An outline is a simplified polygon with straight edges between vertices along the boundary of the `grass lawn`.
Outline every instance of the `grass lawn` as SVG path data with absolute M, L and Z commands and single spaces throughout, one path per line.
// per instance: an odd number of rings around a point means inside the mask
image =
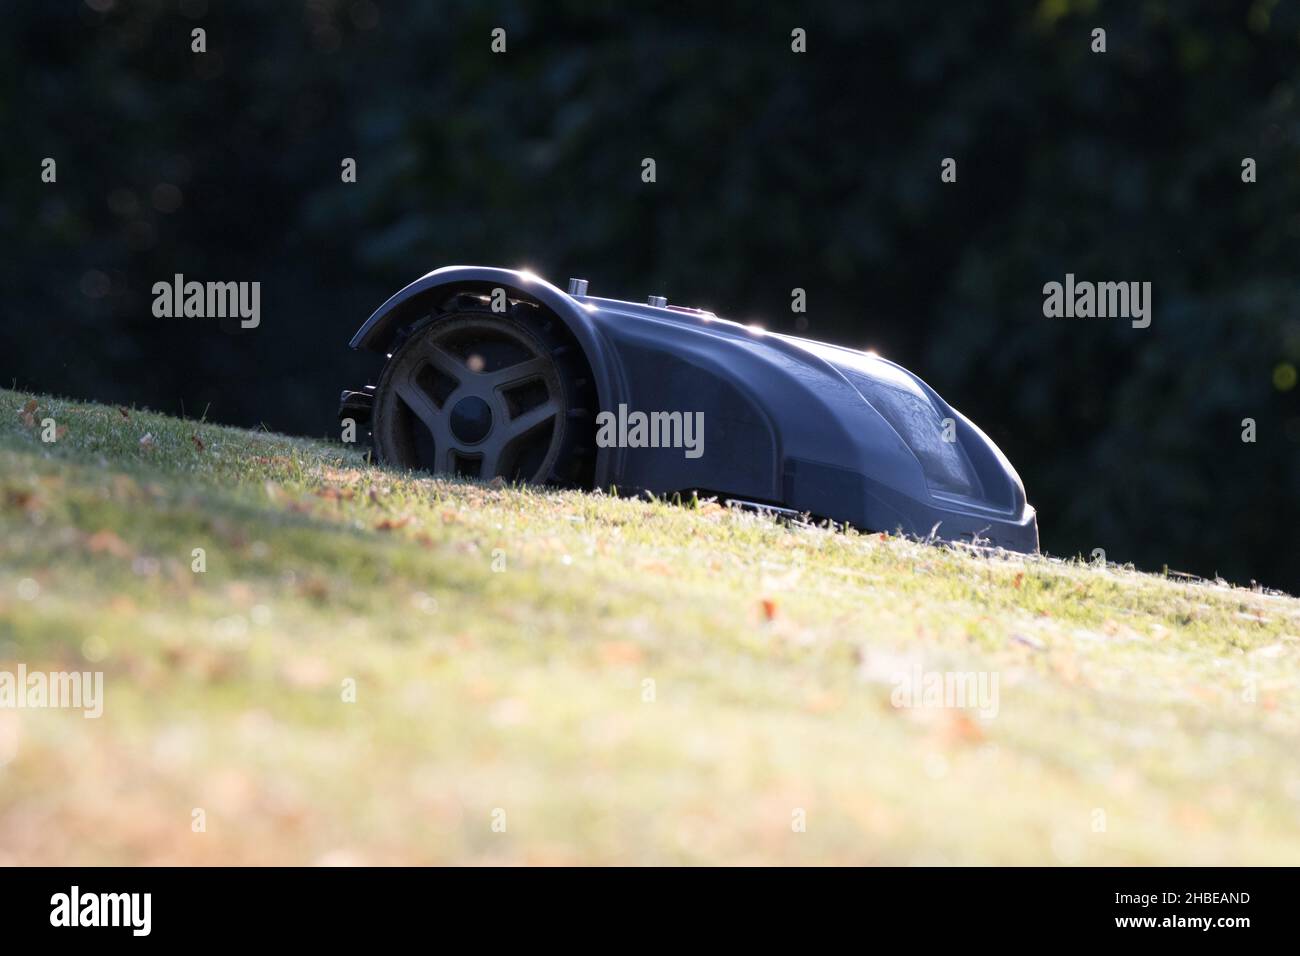
M 695 506 L 414 477 L 374 468 L 348 447 L 0 390 L 0 671 L 103 671 L 103 717 L 89 720 L 76 709 L 0 709 L 0 864 L 834 863 L 1284 864 L 1300 859 L 1300 600 L 1273 594 L 1047 558 L 985 557 L 885 536 L 791 526 L 703 501 Z M 971 708 L 934 695 L 934 681 L 967 676 L 987 693 Z M 57 441 L 42 441 L 43 419 L 54 418 Z

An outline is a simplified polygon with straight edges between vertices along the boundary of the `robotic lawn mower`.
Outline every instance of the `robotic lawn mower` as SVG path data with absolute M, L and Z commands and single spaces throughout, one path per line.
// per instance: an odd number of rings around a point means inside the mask
M 1026 553 L 1038 549 L 1037 519 L 1015 470 L 989 438 L 911 372 L 869 353 L 752 328 L 653 296 L 644 304 L 587 295 L 587 281 L 571 279 L 566 292 L 525 271 L 458 265 L 433 271 L 396 293 L 361 326 L 350 346 L 387 356 L 375 386 L 343 392 L 339 416 L 369 426 L 376 458 L 392 466 L 470 477 L 667 494 L 692 492 L 824 518 L 866 529 L 980 542 Z

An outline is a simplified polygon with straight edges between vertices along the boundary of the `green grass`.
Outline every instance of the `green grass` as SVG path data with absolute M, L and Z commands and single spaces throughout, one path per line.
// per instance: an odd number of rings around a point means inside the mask
M 0 709 L 0 863 L 873 863 L 1286 864 L 1300 857 L 1300 603 L 1289 597 L 1058 560 L 980 556 L 888 537 L 792 526 L 725 509 L 412 477 L 372 467 L 347 447 L 0 390 L 0 670 L 103 670 L 105 714 L 97 721 L 67 709 Z M 996 717 L 954 707 L 893 707 L 896 675 L 917 666 L 928 672 L 981 672 L 999 681 Z M 67 429 L 52 444 L 41 441 L 45 417 Z M 206 572 L 192 571 L 193 549 L 206 549 Z M 206 830 L 193 832 L 194 809 L 204 810 Z

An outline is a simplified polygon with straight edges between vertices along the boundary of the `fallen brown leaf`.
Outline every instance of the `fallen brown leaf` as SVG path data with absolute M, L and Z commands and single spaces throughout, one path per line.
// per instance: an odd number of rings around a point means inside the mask
M 333 486 L 326 486 L 315 491 L 315 495 L 330 500 L 351 500 L 355 495 L 354 489 L 343 489 Z
M 312 690 L 319 689 L 330 683 L 331 671 L 329 664 L 325 660 L 315 657 L 295 657 L 285 662 L 281 669 L 283 675 L 291 686 Z
M 17 488 L 7 488 L 5 492 L 6 507 L 17 508 L 27 511 L 37 511 L 41 502 L 31 490 Z
M 976 743 L 982 740 L 985 735 L 978 722 L 961 711 L 953 711 L 945 731 L 945 737 L 951 744 L 968 743 Z
M 602 642 L 596 650 L 601 663 L 610 666 L 629 665 L 641 662 L 644 657 L 644 653 L 640 645 L 630 641 L 611 640 Z
M 87 549 L 94 553 L 106 553 L 123 558 L 131 555 L 131 549 L 114 531 L 103 529 L 92 534 L 86 541 Z
M 804 706 L 806 711 L 815 714 L 823 714 L 833 712 L 840 708 L 841 702 L 839 696 L 831 692 L 822 690 L 815 692 L 806 699 Z
M 299 593 L 316 601 L 324 601 L 330 594 L 329 583 L 323 578 L 314 575 L 301 582 L 298 586 Z

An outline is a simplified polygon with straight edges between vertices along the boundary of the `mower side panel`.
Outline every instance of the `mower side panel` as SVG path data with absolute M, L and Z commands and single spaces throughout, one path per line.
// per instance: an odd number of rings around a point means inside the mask
M 662 494 L 693 489 L 780 506 L 860 527 L 956 540 L 980 539 L 1013 550 L 1031 552 L 1038 548 L 1036 517 L 1013 467 L 981 431 L 906 369 L 855 351 L 756 330 L 714 316 L 581 295 L 621 371 L 624 400 L 631 411 L 703 412 L 705 437 L 702 456 L 692 459 L 676 448 L 623 448 L 614 460 L 614 480 L 622 489 L 645 489 Z M 935 417 L 950 418 L 971 486 L 965 495 L 932 494 L 926 469 L 896 426 L 874 406 L 853 376 L 855 365 L 904 383 L 916 399 L 930 402 Z
M 619 459 L 618 483 L 630 489 L 643 488 L 660 494 L 695 489 L 787 507 L 862 526 L 898 527 L 898 516 L 886 507 L 869 508 L 861 473 L 869 468 L 888 485 L 923 481 L 920 468 L 898 435 L 866 407 L 857 391 L 829 364 L 788 345 L 780 336 L 758 334 L 733 322 L 609 300 L 590 299 L 600 307 L 593 316 L 622 369 L 627 404 L 632 411 L 703 412 L 705 439 L 703 456 L 692 460 L 676 449 L 626 448 Z
M 601 308 L 594 316 L 626 383 L 622 402 L 630 413 L 676 412 L 693 419 L 702 414 L 702 443 L 695 458 L 687 448 L 622 447 L 617 450 L 614 484 L 625 490 L 647 490 L 660 494 L 696 490 L 775 504 L 781 500 L 780 472 L 781 430 L 754 386 L 773 377 L 768 354 L 740 349 L 703 331 L 673 322 Z M 618 406 L 602 406 L 602 410 L 618 415 Z

